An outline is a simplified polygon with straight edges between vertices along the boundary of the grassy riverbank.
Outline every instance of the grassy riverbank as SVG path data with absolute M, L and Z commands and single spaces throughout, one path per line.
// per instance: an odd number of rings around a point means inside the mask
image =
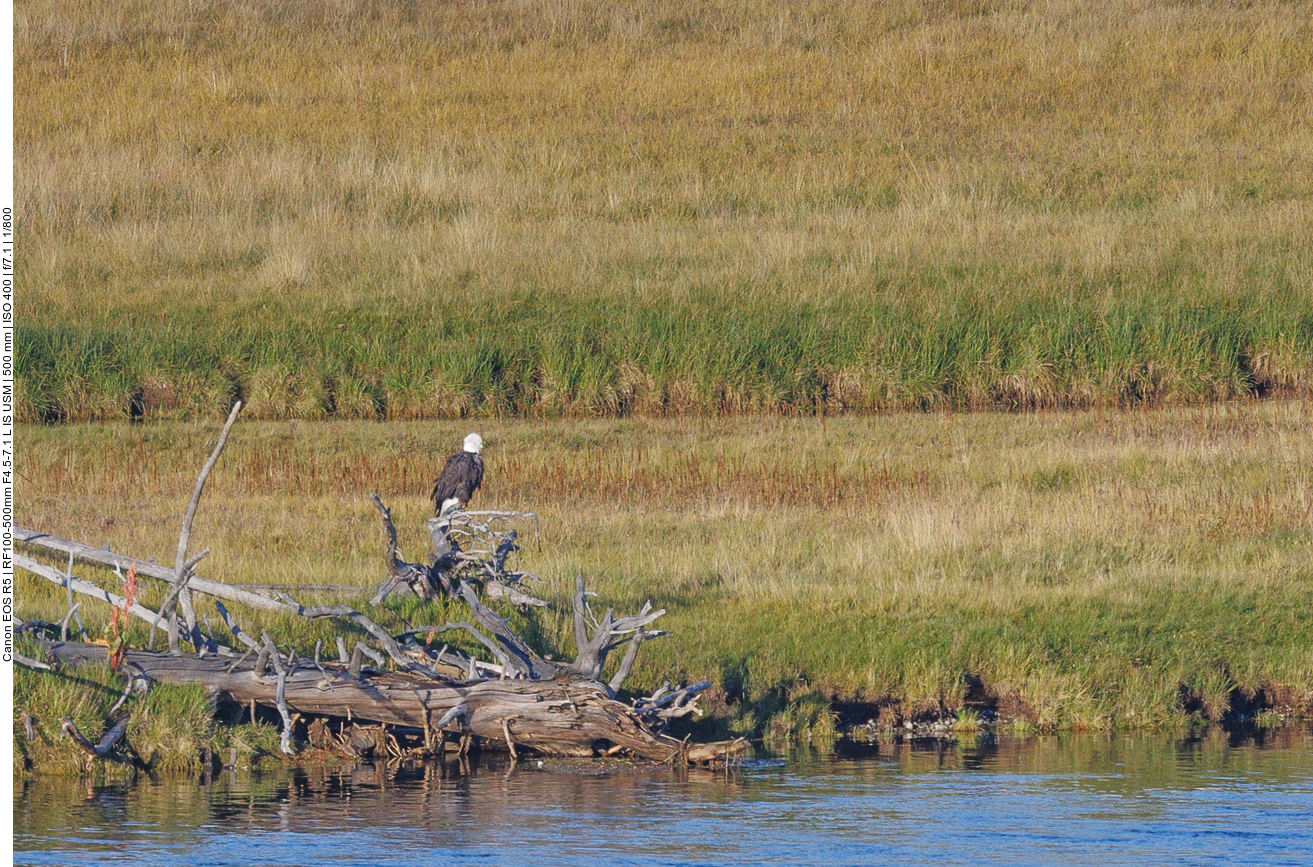
M 1307 402 L 1262 402 L 1142 411 L 1020 414 L 920 414 L 820 420 L 775 418 L 481 423 L 490 468 L 479 505 L 530 509 L 542 516 L 542 537 L 519 555 L 557 607 L 519 625 L 560 653 L 572 648 L 565 602 L 579 573 L 604 602 L 628 610 L 648 599 L 670 611 L 661 623 L 674 634 L 645 646 L 632 685 L 646 689 L 674 676 L 707 677 L 718 685 L 725 725 L 760 732 L 782 710 L 803 728 L 831 701 L 863 702 L 880 727 L 903 718 L 991 707 L 1029 727 L 1090 729 L 1175 725 L 1268 707 L 1309 711 L 1313 693 L 1313 406 Z M 191 546 L 213 548 L 201 574 L 233 583 L 361 585 L 361 593 L 323 597 L 362 603 L 382 573 L 378 518 L 366 495 L 377 490 L 393 508 L 407 555 L 421 556 L 428 482 L 469 424 L 242 422 L 236 428 L 201 506 Z M 214 424 L 165 423 L 20 428 L 18 521 L 21 525 L 168 561 L 196 472 L 217 433 Z M 21 580 L 18 616 L 63 617 L 62 590 Z M 323 630 L 242 611 L 308 655 Z M 442 616 L 399 601 L 372 612 L 381 623 L 432 622 Z M 106 611 L 81 612 L 93 635 L 105 629 Z
M 165 0 L 114 5 L 28 0 L 15 4 L 15 155 L 22 294 L 17 299 L 18 410 L 23 420 L 218 417 L 240 396 L 253 417 L 320 419 L 599 416 L 1003 406 L 1111 406 L 1309 392 L 1313 377 L 1313 315 L 1307 70 L 1313 63 L 1309 3 L 853 2 L 825 0 L 785 8 L 758 0 L 442 4 L 252 0 L 217 5 Z
M 264 724 L 219 725 L 209 698 L 200 686 L 154 685 L 147 695 L 121 700 L 125 681 L 104 663 L 50 673 L 14 666 L 14 776 L 17 781 L 26 771 L 49 776 L 131 776 L 133 761 L 153 774 L 201 774 L 204 756 L 207 752 L 227 762 L 231 749 L 236 749 L 243 765 L 249 765 L 260 757 L 277 754 L 278 731 Z M 123 712 L 131 712 L 131 720 L 123 740 L 110 755 L 115 760 L 93 759 L 60 731 L 65 717 L 94 743 Z M 40 655 L 34 644 L 20 641 L 21 653 Z M 26 736 L 29 722 L 33 737 Z

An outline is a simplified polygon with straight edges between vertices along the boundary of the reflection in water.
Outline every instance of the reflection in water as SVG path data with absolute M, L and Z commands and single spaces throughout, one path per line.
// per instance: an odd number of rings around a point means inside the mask
M 15 796 L 15 864 L 277 865 L 442 864 L 458 861 L 480 864 L 998 864 L 1219 863 L 1306 864 L 1313 849 L 1313 733 L 1285 730 L 1261 739 L 1224 735 L 1184 740 L 1124 736 L 1015 739 L 985 737 L 957 744 L 926 741 L 853 747 L 828 755 L 753 762 L 727 774 L 590 762 L 526 761 L 512 768 L 498 756 L 465 768 L 438 765 L 312 767 L 221 774 L 208 782 L 171 779 L 100 788 L 57 778 L 28 781 Z

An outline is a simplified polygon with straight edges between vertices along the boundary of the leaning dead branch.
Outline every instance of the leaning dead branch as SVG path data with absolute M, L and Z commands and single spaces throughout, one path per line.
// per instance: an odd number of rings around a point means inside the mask
M 86 632 L 80 617 L 77 613 L 80 603 L 73 603 L 73 591 L 70 584 L 74 559 L 72 554 L 70 554 L 65 572 L 67 597 L 69 612 L 61 623 L 61 640 L 66 640 L 68 621 L 72 618 L 76 618 L 80 634 L 85 641 Z
M 82 580 L 40 563 L 21 554 L 13 554 L 14 565 L 61 587 L 67 587 L 73 592 L 84 595 L 116 607 L 122 608 L 126 602 L 125 598 L 109 592 L 90 582 Z M 161 614 L 135 602 L 127 610 L 131 615 L 151 624 L 155 624 L 161 618 Z
M 620 665 L 608 683 L 609 687 L 613 693 L 618 693 L 622 685 L 629 675 L 636 660 L 638 651 L 643 641 L 649 634 L 640 628 L 635 632 L 630 640 L 629 645 Z M 651 635 L 661 635 L 666 633 L 655 632 Z
M 67 717 L 61 718 L 61 731 L 86 753 L 94 757 L 101 758 L 106 757 L 113 748 L 126 732 L 130 721 L 130 716 L 125 715 L 121 718 L 109 729 L 105 732 L 97 743 L 93 744 L 79 731 L 73 721 Z
M 280 750 L 287 755 L 292 755 L 296 752 L 292 747 L 292 720 L 285 697 L 287 673 L 282 663 L 281 655 L 267 632 L 262 632 L 262 638 L 263 646 L 276 671 L 275 705 L 279 711 L 283 724 L 280 734 Z M 289 664 L 295 669 L 294 663 L 290 659 Z
M 161 606 L 160 615 L 167 623 L 169 651 L 175 654 L 179 653 L 177 620 L 174 616 L 175 605 L 181 604 L 188 631 L 193 637 L 193 643 L 199 646 L 196 621 L 187 586 L 187 577 L 191 569 L 208 553 L 208 549 L 192 561 L 187 560 L 188 544 L 192 525 L 204 486 L 226 443 L 229 433 L 239 414 L 242 406 L 241 401 L 235 401 L 214 449 L 197 478 L 192 495 L 184 515 L 175 560 L 175 571 L 169 596 Z
M 22 528 L 14 528 L 15 540 L 35 548 L 69 554 L 77 559 L 123 569 L 136 566 L 138 575 L 172 583 L 176 570 L 157 563 L 125 556 L 103 549 Z M 226 601 L 264 610 L 281 611 L 287 608 L 286 603 L 244 588 L 203 579 L 190 573 L 187 578 L 187 586 L 190 591 L 202 593 Z
M 215 600 L 215 608 L 226 625 L 235 637 L 249 648 L 257 652 L 261 649 L 261 644 L 245 633 L 230 614 L 221 601 Z

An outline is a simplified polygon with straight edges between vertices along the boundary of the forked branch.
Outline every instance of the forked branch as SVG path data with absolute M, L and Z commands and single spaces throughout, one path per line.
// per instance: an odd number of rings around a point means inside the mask
M 639 646 L 644 639 L 663 634 L 655 631 L 645 631 L 644 628 L 666 613 L 664 609 L 652 610 L 650 602 L 645 603 L 639 614 L 615 618 L 613 609 L 608 608 L 590 638 L 588 632 L 586 592 L 583 577 L 578 577 L 573 607 L 575 636 L 578 653 L 573 666 L 580 674 L 595 680 L 599 678 L 608 654 L 632 635 L 630 647 L 617 675 L 615 689 L 628 676 Z

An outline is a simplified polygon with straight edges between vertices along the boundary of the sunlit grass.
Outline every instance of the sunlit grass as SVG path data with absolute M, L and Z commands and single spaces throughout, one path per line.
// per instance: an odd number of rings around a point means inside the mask
M 26 0 L 15 5 L 16 185 L 25 291 L 18 298 L 17 405 L 24 420 L 218 417 L 240 395 L 253 417 L 373 419 L 777 413 L 989 406 L 1112 406 L 1309 392 L 1313 369 L 1307 68 L 1313 64 L 1309 3 L 847 2 L 791 4 L 717 0 L 447 3 L 247 0 L 215 6 L 168 0 L 112 5 Z
M 1041 727 L 1177 726 L 1191 715 L 1218 719 L 1241 697 L 1298 709 L 1313 700 L 1313 431 L 1307 402 L 1269 402 L 1146 411 L 1020 414 L 909 414 L 874 418 L 481 422 L 489 473 L 475 505 L 533 510 L 543 519 L 538 540 L 526 526 L 519 563 L 546 580 L 541 593 L 557 607 L 515 621 L 558 657 L 573 650 L 567 601 L 576 575 L 583 575 L 602 603 L 635 610 L 647 599 L 670 611 L 661 624 L 674 634 L 645 646 L 631 684 L 647 689 L 670 677 L 710 678 L 740 716 L 755 702 L 754 727 L 785 708 L 799 682 L 823 696 L 883 702 L 907 715 L 956 711 L 968 700 L 968 676 L 981 680 L 1001 714 Z M 424 557 L 428 487 L 441 462 L 473 424 L 240 422 L 207 488 L 191 543 L 214 551 L 198 570 L 206 576 L 235 583 L 360 586 L 358 594 L 291 591 L 306 601 L 346 601 L 363 607 L 383 573 L 379 519 L 366 496 L 376 490 L 393 509 L 405 556 Z M 217 433 L 217 425 L 162 423 L 20 428 L 18 524 L 167 563 L 196 472 Z M 335 627 L 238 610 L 245 626 L 264 625 L 306 657 L 321 638 L 331 658 Z M 388 627 L 444 621 L 449 613 L 398 599 L 369 612 Z M 62 590 L 21 582 L 19 616 L 63 617 Z M 92 633 L 104 631 L 107 615 L 82 613 Z M 143 602 L 158 602 L 161 588 L 143 581 Z
M 146 695 L 132 695 L 111 713 L 122 696 L 127 679 L 110 670 L 107 659 L 100 663 L 57 668 L 53 671 L 35 671 L 16 665 L 13 698 L 15 776 L 27 772 L 49 775 L 127 776 L 135 765 L 153 773 L 196 774 L 201 770 L 203 754 L 213 746 L 213 704 L 201 685 L 154 684 Z M 105 758 L 95 758 L 80 749 L 61 730 L 62 719 L 67 718 L 93 743 L 124 714 L 132 715 L 126 734 Z M 24 652 L 40 657 L 40 650 L 25 646 Z M 24 713 L 31 725 L 32 738 L 28 738 Z

